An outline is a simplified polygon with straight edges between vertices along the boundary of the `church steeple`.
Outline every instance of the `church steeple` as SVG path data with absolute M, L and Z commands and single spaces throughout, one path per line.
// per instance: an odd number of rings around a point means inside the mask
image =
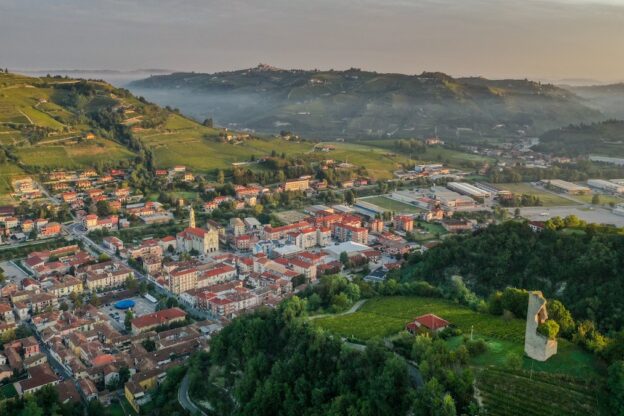
M 194 210 L 191 206 L 190 210 L 189 221 L 189 227 L 192 228 L 196 228 L 195 215 Z

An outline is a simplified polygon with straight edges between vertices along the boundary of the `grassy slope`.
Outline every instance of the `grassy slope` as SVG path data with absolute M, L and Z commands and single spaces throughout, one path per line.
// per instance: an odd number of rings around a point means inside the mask
M 468 335 L 473 329 L 475 338 L 484 338 L 488 345 L 488 351 L 472 360 L 472 364 L 478 371 L 477 385 L 486 408 L 494 415 L 523 414 L 521 403 L 528 401 L 535 401 L 534 415 L 560 414 L 565 415 L 587 414 L 587 409 L 595 409 L 598 385 L 591 381 L 600 378 L 603 371 L 602 364 L 593 356 L 568 341 L 559 340 L 558 354 L 542 363 L 523 357 L 523 369 L 510 373 L 504 366 L 508 353 L 522 354 L 524 349 L 524 320 L 507 319 L 477 312 L 446 300 L 415 297 L 388 297 L 369 300 L 358 312 L 348 315 L 328 317 L 315 320 L 315 324 L 343 336 L 354 336 L 360 339 L 391 336 L 402 330 L 407 322 L 421 314 L 434 313 L 450 321 Z M 527 378 L 532 374 L 539 384 L 532 384 L 541 391 L 537 396 L 532 390 L 527 390 Z M 461 345 L 461 336 L 448 340 L 451 347 Z M 562 391 L 578 391 L 563 395 Z M 560 409 L 560 413 L 552 413 L 552 409 Z M 579 383 L 589 384 L 579 387 Z M 493 383 L 494 378 L 499 381 Z
M 16 146 L 15 153 L 23 164 L 29 167 L 50 168 L 66 167 L 75 168 L 91 166 L 98 160 L 116 161 L 131 158 L 134 154 L 118 143 L 102 138 L 73 145 L 62 145 L 62 139 L 83 137 L 92 130 L 91 126 L 78 123 L 68 124 L 76 118 L 71 110 L 55 103 L 56 95 L 53 84 L 69 83 L 74 81 L 51 78 L 33 78 L 12 74 L 0 74 L 0 123 L 17 122 L 23 127 L 36 126 L 51 129 L 51 135 L 34 144 L 30 144 L 25 133 L 19 130 L 19 126 L 0 125 L 4 127 L 0 132 L 0 145 Z M 109 85 L 98 83 L 104 91 L 112 89 Z M 99 98 L 97 96 L 87 108 L 91 110 Z M 109 98 L 108 105 L 118 102 Z

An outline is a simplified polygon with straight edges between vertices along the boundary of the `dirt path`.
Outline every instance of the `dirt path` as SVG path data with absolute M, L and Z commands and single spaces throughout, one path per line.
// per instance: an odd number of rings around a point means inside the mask
M 351 308 L 346 311 L 336 314 L 325 314 L 317 315 L 309 317 L 310 320 L 331 316 L 341 316 L 355 313 L 356 312 L 362 307 L 367 300 L 368 299 L 362 299 L 355 303 Z

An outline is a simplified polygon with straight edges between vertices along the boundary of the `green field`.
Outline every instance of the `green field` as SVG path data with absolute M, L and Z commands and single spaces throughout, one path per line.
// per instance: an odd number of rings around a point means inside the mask
M 472 327 L 476 336 L 506 340 L 519 343 L 523 342 L 524 336 L 524 321 L 515 319 L 505 319 L 493 315 L 477 313 L 468 308 L 443 299 L 415 297 L 385 297 L 368 300 L 360 310 L 354 314 L 322 318 L 315 321 L 318 325 L 345 336 L 353 336 L 364 340 L 378 336 L 382 337 L 394 335 L 403 330 L 406 324 L 417 316 L 429 313 L 433 313 L 451 322 L 465 333 L 470 333 Z
M 520 195 L 525 194 L 537 196 L 541 201 L 543 206 L 565 206 L 578 205 L 578 203 L 566 198 L 532 186 L 531 184 L 525 183 L 507 183 L 503 184 L 496 184 L 496 187 L 505 190 L 512 192 L 515 194 Z
M 374 337 L 386 337 L 394 335 L 402 331 L 407 323 L 417 316 L 429 313 L 433 313 L 449 321 L 467 335 L 473 331 L 474 338 L 484 338 L 488 344 L 489 350 L 475 359 L 473 364 L 481 366 L 498 366 L 503 365 L 509 352 L 522 354 L 524 349 L 524 337 L 525 321 L 518 319 L 506 319 L 502 317 L 476 312 L 467 307 L 443 299 L 415 297 L 382 297 L 368 300 L 358 312 L 346 315 L 325 317 L 314 321 L 317 325 L 346 337 L 354 337 L 365 341 Z M 592 355 L 565 340 L 559 340 L 559 353 L 544 363 L 536 362 L 525 357 L 523 366 L 527 369 L 557 373 L 566 373 L 572 375 L 597 375 L 601 370 L 601 366 Z M 450 345 L 460 345 L 461 336 L 449 341 Z
M 368 203 L 373 204 L 381 208 L 394 212 L 398 214 L 415 214 L 423 212 L 423 210 L 415 206 L 398 201 L 392 199 L 384 196 L 374 196 L 370 197 L 358 198 L 359 201 L 363 201 Z
M 612 195 L 599 194 L 599 205 L 608 205 L 612 203 L 614 204 L 623 203 L 624 199 L 618 196 Z M 573 198 L 588 204 L 592 204 L 593 195 L 574 195 Z
M 595 407 L 604 372 L 603 364 L 593 355 L 566 340 L 559 340 L 558 353 L 545 362 L 538 362 L 523 356 L 522 370 L 510 370 L 505 367 L 508 354 L 513 353 L 523 355 L 525 320 L 504 318 L 476 312 L 468 308 L 443 299 L 415 297 L 385 297 L 368 300 L 358 312 L 346 315 L 325 317 L 314 320 L 314 324 L 345 337 L 353 337 L 363 340 L 379 337 L 390 337 L 402 331 L 406 323 L 419 315 L 433 313 L 449 321 L 460 329 L 464 335 L 469 335 L 472 329 L 474 338 L 483 338 L 489 347 L 485 353 L 470 359 L 477 375 L 477 386 L 478 395 L 489 415 L 577 415 L 596 414 L 591 412 Z M 447 340 L 452 349 L 462 344 L 462 335 Z
M 15 152 L 19 159 L 26 165 L 52 169 L 55 168 L 79 168 L 93 165 L 100 160 L 111 161 L 118 161 L 132 158 L 134 154 L 122 146 L 114 142 L 103 139 L 98 139 L 69 146 L 54 145 L 30 146 L 19 148 Z
M 17 177 L 24 176 L 25 172 L 19 167 L 13 163 L 7 161 L 7 162 L 0 164 L 0 205 L 7 205 L 16 204 L 17 201 L 9 195 L 13 190 L 11 183 L 12 179 Z
M 597 410 L 600 405 L 595 386 L 591 384 L 593 380 L 574 379 L 551 374 L 538 374 L 527 371 L 512 371 L 493 368 L 486 368 L 477 372 L 477 386 L 485 409 L 490 416 L 538 415 L 549 415 L 556 416 L 563 415 L 580 416 L 598 414 Z
M 475 163 L 479 164 L 486 163 L 493 163 L 495 159 L 486 156 L 454 150 L 439 146 L 429 146 L 425 151 L 417 152 L 415 151 L 410 154 L 412 160 L 410 164 L 416 164 L 430 162 L 441 162 L 452 168 L 464 169 L 472 167 Z M 370 141 L 363 141 L 359 143 L 375 146 L 389 150 L 396 151 L 393 146 L 393 140 L 374 140 Z
M 404 166 L 410 166 L 415 163 L 407 157 L 374 145 L 369 145 L 366 141 L 360 144 L 341 142 L 325 142 L 332 145 L 336 148 L 328 153 L 315 153 L 315 156 L 330 159 L 344 161 L 357 166 L 363 166 L 372 177 L 379 179 L 391 179 L 393 176 L 393 172 L 400 169 Z

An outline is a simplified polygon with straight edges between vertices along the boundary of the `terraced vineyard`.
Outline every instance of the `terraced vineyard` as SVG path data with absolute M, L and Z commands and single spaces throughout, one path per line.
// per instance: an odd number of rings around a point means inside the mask
M 578 379 L 560 375 L 534 372 L 531 378 L 530 371 L 512 371 L 504 369 L 487 368 L 477 372 L 477 386 L 485 409 L 489 416 L 511 416 L 515 415 L 554 416 L 566 415 L 575 416 L 599 414 L 599 397 L 594 379 Z

